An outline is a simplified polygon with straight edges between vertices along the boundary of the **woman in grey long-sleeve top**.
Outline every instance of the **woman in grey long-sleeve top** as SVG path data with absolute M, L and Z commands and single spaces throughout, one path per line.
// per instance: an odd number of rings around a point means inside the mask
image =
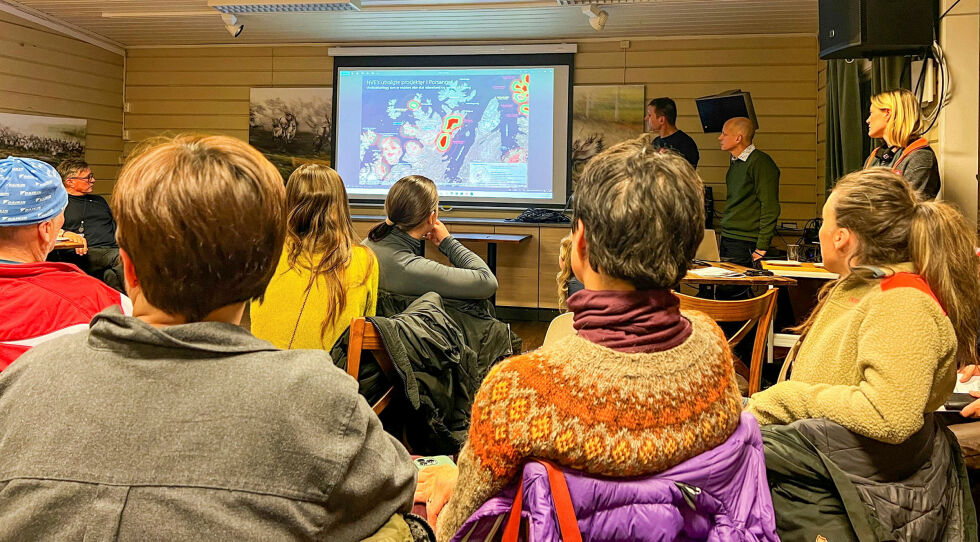
M 494 295 L 497 289 L 497 280 L 483 260 L 451 236 L 438 217 L 438 196 L 435 184 L 426 177 L 413 175 L 400 179 L 390 189 L 385 202 L 386 220 L 371 230 L 364 244 L 374 251 L 379 263 L 379 289 L 402 295 L 420 295 L 434 291 L 444 297 L 462 299 L 485 299 Z M 449 267 L 420 256 L 424 239 L 431 240 L 453 265 Z

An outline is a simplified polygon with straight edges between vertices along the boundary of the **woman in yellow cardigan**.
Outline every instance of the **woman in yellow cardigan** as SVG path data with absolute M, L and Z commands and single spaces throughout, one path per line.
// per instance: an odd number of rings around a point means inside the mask
M 348 328 L 352 319 L 375 314 L 378 288 L 378 265 L 373 252 L 358 242 L 351 218 L 346 190 L 339 174 L 331 168 L 314 164 L 306 164 L 294 171 L 287 183 L 287 238 L 278 266 L 262 300 L 251 303 L 252 334 L 284 349 L 329 349 L 340 335 Z
M 924 426 L 924 416 L 941 406 L 954 388 L 957 367 L 975 363 L 980 284 L 975 233 L 958 212 L 946 204 L 921 200 L 908 183 L 887 168 L 873 168 L 852 173 L 840 180 L 824 206 L 820 240 L 825 267 L 842 277 L 823 290 L 819 304 L 801 328 L 802 338 L 795 349 L 790 379 L 752 396 L 746 408 L 763 424 L 785 424 L 805 418 L 826 418 L 857 434 L 890 444 L 902 443 Z

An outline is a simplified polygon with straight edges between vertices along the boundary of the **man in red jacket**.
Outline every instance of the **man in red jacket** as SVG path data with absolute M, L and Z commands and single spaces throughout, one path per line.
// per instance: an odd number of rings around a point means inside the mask
M 24 352 L 36 345 L 62 335 L 86 329 L 93 316 L 105 308 L 118 305 L 127 313 L 131 313 L 131 304 L 128 298 L 69 264 L 44 261 L 53 248 L 64 221 L 64 210 L 67 204 L 67 193 L 56 170 L 48 164 L 34 159 L 9 157 L 0 161 L 0 371 L 5 368 Z

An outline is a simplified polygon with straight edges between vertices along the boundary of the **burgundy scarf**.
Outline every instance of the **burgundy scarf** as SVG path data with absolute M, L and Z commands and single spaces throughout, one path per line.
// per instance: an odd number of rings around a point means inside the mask
M 682 344 L 692 333 L 691 322 L 680 314 L 678 298 L 668 289 L 638 291 L 603 291 L 581 290 L 567 299 L 568 308 L 574 314 L 573 325 L 580 336 L 591 342 L 625 353 L 646 353 L 667 350 Z

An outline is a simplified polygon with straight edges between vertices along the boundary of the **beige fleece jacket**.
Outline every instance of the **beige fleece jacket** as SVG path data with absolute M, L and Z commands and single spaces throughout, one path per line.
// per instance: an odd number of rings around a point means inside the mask
M 923 426 L 923 413 L 933 411 L 943 404 L 955 385 L 956 340 L 952 324 L 937 301 L 927 293 L 913 287 L 890 287 L 888 278 L 869 282 L 850 281 L 836 286 L 799 349 L 790 379 L 752 396 L 746 408 L 763 424 L 783 424 L 806 418 L 827 418 L 858 434 L 887 443 L 901 443 Z M 911 264 L 901 264 L 896 270 L 911 271 Z

